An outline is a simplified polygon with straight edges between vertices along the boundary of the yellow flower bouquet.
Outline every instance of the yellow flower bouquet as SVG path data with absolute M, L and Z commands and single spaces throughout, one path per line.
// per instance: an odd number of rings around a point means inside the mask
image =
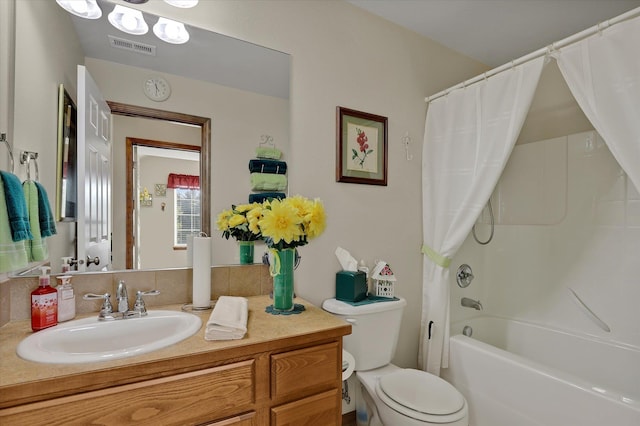
M 323 204 L 318 198 L 313 200 L 297 195 L 282 200 L 274 199 L 263 203 L 262 217 L 258 220 L 258 226 L 262 236 L 265 240 L 267 246 L 272 249 L 279 250 L 301 246 L 308 244 L 309 240 L 319 236 L 324 230 L 326 226 L 326 216 Z
M 223 211 L 218 215 L 216 224 L 218 230 L 222 231 L 222 235 L 227 239 L 233 237 L 238 241 L 254 241 L 262 239 L 262 235 L 258 226 L 258 221 L 262 216 L 263 205 L 260 203 L 245 204 L 232 205 L 232 208 Z

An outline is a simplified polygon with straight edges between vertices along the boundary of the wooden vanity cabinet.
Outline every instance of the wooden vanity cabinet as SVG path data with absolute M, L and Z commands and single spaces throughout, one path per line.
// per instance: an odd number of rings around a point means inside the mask
M 202 313 L 203 326 L 200 331 L 179 344 L 135 358 L 87 365 L 53 365 L 22 360 L 16 355 L 16 347 L 30 332 L 28 321 L 12 323 L 0 328 L 0 424 L 4 426 L 74 425 L 233 426 L 332 426 L 341 424 L 342 352 L 342 338 L 351 332 L 351 325 L 299 298 L 307 309 L 300 315 L 274 316 L 264 310 L 271 302 L 267 295 L 249 297 L 248 333 L 242 340 L 213 342 L 203 340 L 204 326 L 209 314 Z
M 291 351 L 286 348 L 253 354 L 242 360 L 198 370 L 36 402 L 0 410 L 0 424 L 5 425 L 153 425 L 265 426 L 340 425 L 341 419 L 341 339 L 297 347 Z

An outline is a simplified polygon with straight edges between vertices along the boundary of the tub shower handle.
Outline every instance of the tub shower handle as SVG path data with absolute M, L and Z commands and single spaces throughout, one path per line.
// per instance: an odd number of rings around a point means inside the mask
M 458 269 L 456 273 L 456 279 L 457 283 L 460 288 L 464 288 L 468 287 L 471 283 L 474 277 L 472 270 L 470 266 L 466 264 L 462 264 Z

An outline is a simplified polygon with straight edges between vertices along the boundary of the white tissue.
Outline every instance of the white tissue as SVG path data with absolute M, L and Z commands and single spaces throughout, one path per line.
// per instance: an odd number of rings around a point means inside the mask
M 335 254 L 342 267 L 346 271 L 357 271 L 358 262 L 348 251 L 340 247 L 338 247 L 335 252 Z

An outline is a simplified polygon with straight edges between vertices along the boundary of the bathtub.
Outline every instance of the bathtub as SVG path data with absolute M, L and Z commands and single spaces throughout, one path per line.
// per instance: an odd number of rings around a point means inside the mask
M 470 426 L 640 426 L 640 348 L 612 343 L 589 336 L 583 336 L 529 323 L 487 316 L 454 323 L 451 330 L 449 369 L 442 369 L 442 377 L 462 392 L 469 404 Z M 461 334 L 466 324 L 473 329 L 472 338 Z

